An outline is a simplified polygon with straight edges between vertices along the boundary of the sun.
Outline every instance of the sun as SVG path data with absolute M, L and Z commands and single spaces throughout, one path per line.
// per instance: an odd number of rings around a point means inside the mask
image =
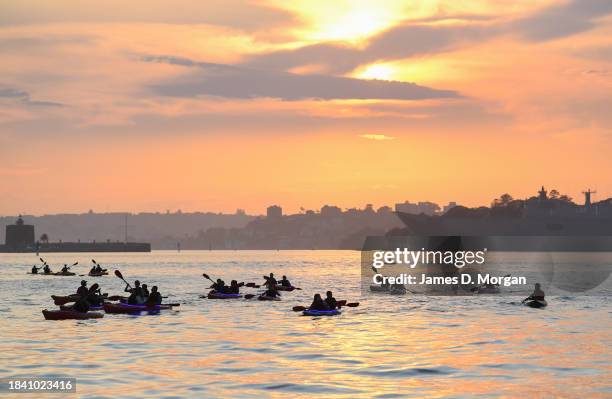
M 362 70 L 357 72 L 356 77 L 363 79 L 391 80 L 393 80 L 394 75 L 396 71 L 394 67 L 388 64 L 372 64 L 367 66 Z

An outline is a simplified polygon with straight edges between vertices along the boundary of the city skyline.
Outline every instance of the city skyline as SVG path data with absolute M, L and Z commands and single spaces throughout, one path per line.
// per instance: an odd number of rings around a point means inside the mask
M 276 202 L 289 212 L 317 208 L 328 202 L 347 209 L 364 203 L 392 204 L 406 199 L 479 206 L 506 192 L 520 198 L 532 195 L 535 186 L 556 187 L 576 199 L 588 186 L 598 191 L 596 199 L 612 197 L 610 114 L 612 3 L 604 0 L 480 1 L 461 3 L 446 0 L 398 1 L 178 1 L 86 2 L 59 0 L 48 4 L 28 0 L 2 3 L 0 17 L 0 159 L 0 214 L 124 211 L 155 211 L 169 209 L 256 212 Z

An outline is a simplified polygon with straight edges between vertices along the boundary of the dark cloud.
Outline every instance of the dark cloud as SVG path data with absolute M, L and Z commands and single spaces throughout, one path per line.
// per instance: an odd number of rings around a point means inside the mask
M 461 42 L 482 39 L 491 34 L 488 29 L 482 27 L 456 26 L 447 26 L 406 25 L 393 28 L 376 36 L 369 43 L 365 48 L 348 47 L 338 43 L 324 43 L 307 46 L 292 50 L 279 51 L 252 57 L 245 65 L 261 69 L 269 69 L 286 70 L 294 67 L 306 65 L 325 65 L 330 73 L 342 74 L 351 71 L 360 65 L 380 61 L 401 59 L 419 55 L 449 50 L 456 47 Z
M 532 16 L 528 17 L 516 22 L 513 27 L 529 40 L 536 41 L 544 41 L 564 37 L 595 28 L 597 19 L 612 13 L 612 0 L 575 0 L 564 4 L 551 6 Z
M 5 99 L 14 100 L 19 102 L 25 105 L 32 106 L 57 107 L 63 106 L 63 104 L 55 102 L 48 101 L 32 100 L 30 94 L 24 91 L 8 87 L 0 87 L 0 99 Z
M 302 75 L 285 72 L 261 70 L 227 65 L 198 62 L 182 58 L 162 56 L 147 56 L 142 59 L 148 62 L 158 62 L 193 67 L 195 69 L 177 78 L 151 86 L 156 94 L 167 96 L 183 97 L 214 96 L 245 99 L 263 97 L 287 100 L 318 99 L 324 100 L 339 99 L 388 99 L 407 100 L 458 97 L 458 93 L 447 90 L 439 90 L 417 85 L 413 83 L 375 80 L 365 80 L 325 75 Z

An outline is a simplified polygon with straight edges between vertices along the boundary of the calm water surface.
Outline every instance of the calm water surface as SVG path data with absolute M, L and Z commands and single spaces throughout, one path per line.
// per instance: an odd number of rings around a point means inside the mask
M 64 254 L 44 255 L 56 270 L 59 263 L 80 262 L 73 270 L 85 274 L 93 257 L 107 267 L 120 269 L 126 278 L 158 286 L 169 302 L 181 302 L 180 311 L 167 311 L 155 316 L 106 315 L 102 320 L 45 322 L 40 310 L 56 308 L 48 295 L 73 293 L 82 277 L 51 277 L 26 275 L 26 271 L 38 260 L 32 254 L 0 255 L 0 298 L 4 305 L 0 310 L 0 377 L 23 376 L 77 376 L 77 397 L 150 398 L 191 397 L 323 397 L 327 398 L 478 397 L 612 397 L 612 304 L 609 296 L 589 297 L 571 296 L 551 297 L 546 310 L 531 309 L 517 305 L 521 298 L 486 296 L 469 297 L 383 296 L 360 296 L 360 252 L 338 251 L 235 251 L 158 252 L 147 254 Z M 204 271 L 212 277 L 260 283 L 262 273 L 286 274 L 303 290 L 284 294 L 281 303 L 239 300 L 217 301 L 199 298 L 210 284 L 200 276 Z M 313 293 L 333 288 L 337 298 L 362 302 L 358 308 L 346 309 L 341 316 L 325 318 L 303 317 L 291 311 L 292 305 L 308 305 Z M 113 275 L 85 280 L 99 283 L 105 292 L 120 294 L 125 285 Z M 258 291 L 246 288 L 245 293 Z

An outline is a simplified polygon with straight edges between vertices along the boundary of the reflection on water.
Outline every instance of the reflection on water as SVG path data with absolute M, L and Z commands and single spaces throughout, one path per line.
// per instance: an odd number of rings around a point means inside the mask
M 38 259 L 33 255 L 0 255 L 0 297 L 4 305 L 0 310 L 0 376 L 77 376 L 77 391 L 81 397 L 282 397 L 286 396 L 339 398 L 460 397 L 513 397 L 531 395 L 543 397 L 609 397 L 612 393 L 611 321 L 612 309 L 609 297 L 552 297 L 545 311 L 519 306 L 520 298 L 488 296 L 466 297 L 394 297 L 382 295 L 360 297 L 360 253 L 344 251 L 198 252 L 155 252 L 151 254 L 95 254 L 95 259 L 104 265 L 118 268 L 128 280 L 138 279 L 150 285 L 158 285 L 168 301 L 182 303 L 180 311 L 148 316 L 108 315 L 100 320 L 45 322 L 40 310 L 54 307 L 49 294 L 66 294 L 76 289 L 82 277 L 45 277 L 24 274 Z M 199 300 L 209 284 L 200 274 L 260 283 L 263 273 L 285 274 L 304 290 L 284 293 L 282 302 Z M 324 318 L 302 317 L 290 310 L 293 305 L 307 305 L 315 292 L 322 292 L 333 287 L 337 298 L 362 302 L 358 308 L 346 309 L 341 316 Z M 90 265 L 91 254 L 58 254 L 44 256 L 52 264 L 79 261 L 81 265 Z M 107 293 L 119 294 L 124 284 L 113 275 L 85 280 L 98 282 Z M 75 271 L 86 273 L 88 266 L 76 266 Z

